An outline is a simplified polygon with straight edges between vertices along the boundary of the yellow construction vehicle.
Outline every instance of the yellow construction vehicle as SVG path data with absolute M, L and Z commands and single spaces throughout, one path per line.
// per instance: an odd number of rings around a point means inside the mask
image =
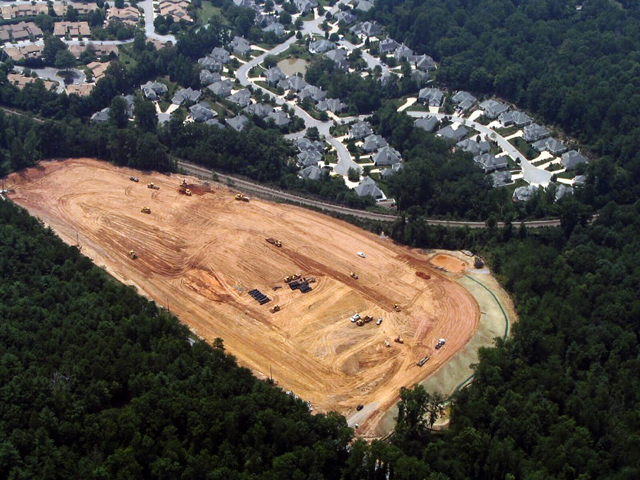
M 184 193 L 186 194 L 184 195 L 191 196 L 192 194 L 191 190 L 187 188 Z
M 188 188 L 188 183 L 183 179 L 181 184 L 179 188 L 179 192 L 184 194 L 188 196 L 191 196 L 192 194 L 191 190 Z
M 288 276 L 284 277 L 284 281 L 285 283 L 289 283 L 300 278 L 302 276 L 299 274 L 295 274 Z
M 141 212 L 146 214 L 150 214 L 151 212 L 150 208 L 145 206 L 141 210 Z
M 405 343 L 404 342 L 404 339 L 398 336 L 394 340 L 394 342 L 401 344 Z
M 356 325 L 360 327 L 364 325 L 364 323 L 365 323 L 363 319 L 359 319 L 356 321 Z
M 394 309 L 396 312 L 400 312 L 401 310 L 398 304 L 396 304 L 398 303 L 394 304 Z
M 363 319 L 364 323 L 368 323 L 372 321 L 373 321 L 373 317 L 369 315 L 366 315 Z
M 350 273 L 351 278 L 356 279 L 360 278 L 359 277 L 357 273 L 353 272 Z
M 277 247 L 282 247 L 282 244 L 280 240 L 275 239 L 271 237 L 270 237 L 266 239 L 267 242 L 276 246 Z
M 132 250 L 130 250 L 129 253 L 130 258 L 135 259 L 137 259 L 137 254 Z
M 149 183 L 148 183 L 147 187 L 151 189 L 158 190 L 160 189 L 160 187 L 156 185 L 152 182 L 151 182 Z
M 240 201 L 249 202 L 249 198 L 244 195 L 240 193 L 239 193 L 235 195 L 235 199 Z
M 281 310 L 281 308 L 280 306 L 276 304 L 269 310 L 271 313 L 275 313 Z

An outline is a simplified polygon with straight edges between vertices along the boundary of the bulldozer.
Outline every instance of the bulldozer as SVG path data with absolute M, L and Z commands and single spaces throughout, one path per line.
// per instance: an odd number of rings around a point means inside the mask
M 393 307 L 396 312 L 400 312 L 401 310 L 398 304 L 397 303 L 393 305 L 395 306 Z
M 394 342 L 401 344 L 405 343 L 403 338 L 398 336 L 394 340 Z
M 188 187 L 187 189 L 188 183 L 186 182 L 187 181 L 183 179 L 179 189 L 180 193 L 182 193 L 188 196 L 191 196 L 192 194 L 191 190 Z
M 128 254 L 130 258 L 135 259 L 133 260 L 137 259 L 137 254 L 132 250 L 130 250 Z
M 152 182 L 151 182 L 147 184 L 147 188 L 153 189 L 155 190 L 159 190 L 160 188 L 160 187 L 156 185 Z
M 271 313 L 275 313 L 281 310 L 281 308 L 280 306 L 276 304 L 269 310 Z
M 235 195 L 235 200 L 243 201 L 245 202 L 249 202 L 249 197 L 248 197 L 243 194 L 239 193 Z
M 150 208 L 145 206 L 141 210 L 141 212 L 146 214 L 150 214 L 151 212 Z
M 351 272 L 350 275 L 350 277 L 354 279 L 358 279 L 359 277 L 357 273 L 353 272 Z

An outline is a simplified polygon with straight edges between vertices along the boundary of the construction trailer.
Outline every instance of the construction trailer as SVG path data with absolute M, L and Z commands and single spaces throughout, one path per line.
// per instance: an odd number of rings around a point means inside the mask
M 160 188 L 160 187 L 156 185 L 152 182 L 151 182 L 147 184 L 147 188 L 153 189 L 155 190 L 159 190 Z
M 417 366 L 422 367 L 430 358 L 430 356 L 428 355 L 424 357 L 419 361 L 417 362 Z

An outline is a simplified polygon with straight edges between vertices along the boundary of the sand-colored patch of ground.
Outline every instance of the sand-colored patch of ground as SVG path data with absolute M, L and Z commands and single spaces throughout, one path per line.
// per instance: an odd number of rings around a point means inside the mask
M 430 262 L 437 267 L 442 268 L 448 272 L 456 273 L 460 273 L 467 269 L 469 266 L 467 262 L 458 258 L 454 257 L 450 255 L 442 254 L 437 254 L 429 260 Z
M 222 337 L 229 352 L 259 375 L 272 374 L 280 386 L 311 402 L 316 412 L 333 410 L 349 415 L 362 403 L 360 435 L 377 435 L 383 415 L 397 402 L 400 388 L 422 382 L 449 362 L 473 337 L 481 317 L 477 302 L 465 287 L 432 268 L 426 254 L 400 246 L 341 221 L 305 209 L 253 199 L 247 203 L 235 200 L 233 191 L 215 183 L 213 189 L 200 188 L 197 179 L 186 178 L 194 195 L 186 196 L 177 191 L 183 176 L 141 172 L 89 159 L 45 162 L 39 166 L 10 176 L 15 191 L 11 198 L 52 227 L 67 242 L 74 245 L 78 235 L 83 252 L 122 281 L 136 286 L 144 295 L 169 308 L 198 335 L 209 341 Z M 283 283 L 283 276 L 295 273 L 318 280 L 309 294 L 291 290 Z M 375 321 L 358 327 L 348 319 L 355 312 L 384 320 L 379 327 Z M 257 288 L 273 300 L 260 306 L 247 292 Z M 428 352 L 433 358 L 421 369 L 415 363 Z M 446 347 L 437 351 L 432 348 L 440 336 L 447 339 Z M 283 241 L 281 249 L 265 241 L 269 236 Z M 279 313 L 268 312 L 275 303 L 283 307 Z M 404 345 L 392 342 L 396 336 L 404 337 Z M 147 189 L 147 182 L 154 182 L 160 190 Z M 130 249 L 139 255 L 135 261 L 128 256 Z M 131 175 L 141 178 L 139 184 L 128 180 Z M 150 214 L 141 213 L 143 205 L 152 209 Z M 352 271 L 359 273 L 358 281 L 349 276 Z M 395 312 L 393 303 L 399 303 L 402 312 Z M 363 250 L 367 258 L 356 255 Z

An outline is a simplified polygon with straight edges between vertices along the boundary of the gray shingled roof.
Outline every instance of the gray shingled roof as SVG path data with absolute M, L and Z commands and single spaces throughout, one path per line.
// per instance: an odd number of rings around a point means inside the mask
M 420 128 L 428 132 L 433 132 L 437 127 L 439 122 L 437 118 L 433 116 L 428 116 L 418 119 L 414 123 L 415 128 Z
M 566 170 L 574 169 L 577 165 L 588 162 L 588 159 L 581 154 L 577 150 L 572 150 L 567 152 L 562 155 L 562 163 Z

